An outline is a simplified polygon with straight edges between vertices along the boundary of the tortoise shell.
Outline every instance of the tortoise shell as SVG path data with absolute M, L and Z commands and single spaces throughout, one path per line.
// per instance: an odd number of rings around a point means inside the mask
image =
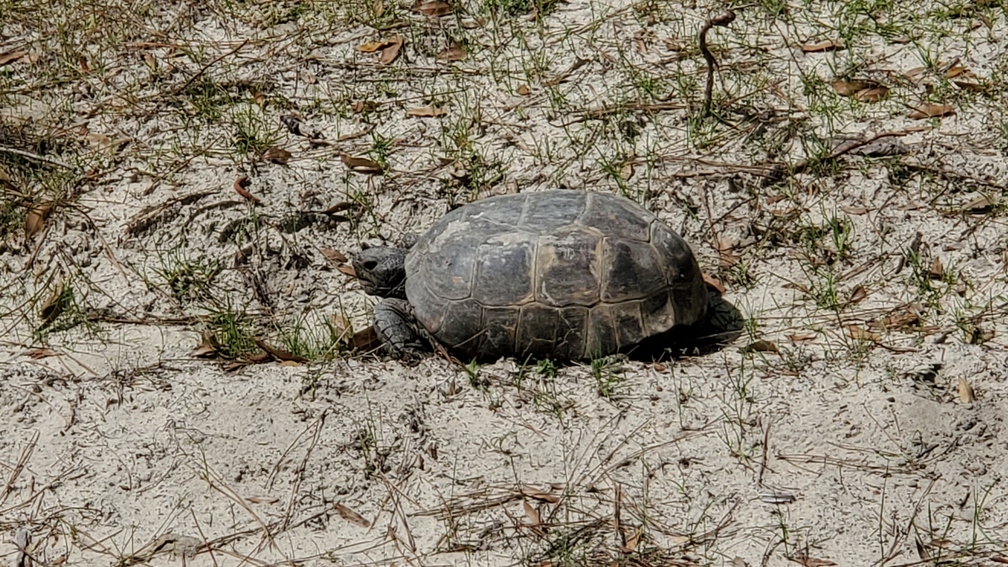
M 678 325 L 692 324 L 704 316 L 708 299 L 700 268 L 688 244 L 661 220 L 631 200 L 614 195 L 572 190 L 558 190 L 492 197 L 449 211 L 421 236 L 406 257 L 406 294 L 419 322 L 438 340 L 462 357 L 487 359 L 505 356 L 569 359 L 592 358 L 612 354 Z

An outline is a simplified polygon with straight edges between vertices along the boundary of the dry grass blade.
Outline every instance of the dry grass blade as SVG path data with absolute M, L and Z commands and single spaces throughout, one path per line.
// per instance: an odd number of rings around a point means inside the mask
M 843 43 L 831 40 L 825 40 L 825 41 L 810 43 L 805 43 L 801 45 L 801 50 L 806 53 L 817 53 L 837 50 L 845 48 L 844 47 Z
M 444 110 L 435 106 L 424 106 L 426 107 L 414 108 L 407 110 L 407 115 L 414 117 L 439 117 L 445 114 Z

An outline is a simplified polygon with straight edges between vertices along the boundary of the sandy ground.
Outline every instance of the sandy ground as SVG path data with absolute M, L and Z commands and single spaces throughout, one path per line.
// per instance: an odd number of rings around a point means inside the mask
M 1006 268 L 1006 25 L 1004 6 L 834 3 L 749 5 L 708 37 L 720 65 L 713 95 L 719 120 L 701 115 L 706 68 L 696 33 L 723 5 L 571 1 L 534 15 L 494 16 L 491 2 L 464 2 L 442 16 L 371 2 L 191 4 L 157 1 L 120 6 L 68 2 L 55 10 L 29 4 L 4 6 L 17 16 L 0 23 L 1 53 L 22 55 L 0 64 L 4 238 L 0 250 L 0 563 L 18 565 L 20 540 L 36 565 L 935 565 L 1008 563 Z M 450 207 L 486 195 L 562 187 L 621 193 L 643 203 L 682 234 L 748 321 L 741 338 L 713 352 L 657 363 L 624 360 L 559 367 L 505 361 L 468 367 L 433 356 L 411 367 L 373 353 L 344 353 L 330 333 L 366 327 L 372 302 L 333 259 L 422 229 Z M 224 341 L 235 317 L 240 331 L 309 354 L 310 362 L 234 365 L 234 359 L 193 356 L 205 331 Z M 374 160 L 382 175 L 351 171 L 342 155 Z M 323 142 L 289 131 L 280 117 L 293 114 Z M 290 158 L 259 159 L 266 147 L 284 148 Z M 255 204 L 235 190 L 239 177 L 246 175 Z M 844 149 L 842 143 L 884 134 L 875 144 Z M 458 41 L 467 56 L 458 62 L 443 54 Z M 405 42 L 393 59 L 388 40 L 398 33 Z M 842 96 L 857 79 L 862 95 Z

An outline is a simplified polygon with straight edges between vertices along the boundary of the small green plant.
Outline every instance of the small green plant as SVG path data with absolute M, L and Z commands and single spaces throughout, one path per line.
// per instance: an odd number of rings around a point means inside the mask
M 599 396 L 610 401 L 614 401 L 618 397 L 619 387 L 622 383 L 624 379 L 620 376 L 621 370 L 613 356 L 600 358 L 592 359 L 591 364 L 591 371 L 596 383 L 596 391 Z
M 258 348 L 254 341 L 255 336 L 251 321 L 246 315 L 233 309 L 230 303 L 230 299 L 227 299 L 224 308 L 211 312 L 206 322 L 208 332 L 210 332 L 220 346 L 219 350 L 222 355 L 231 358 L 237 358 L 244 355 L 256 352 Z
M 510 16 L 522 16 L 534 12 L 538 14 L 540 18 L 548 15 L 553 12 L 558 4 L 558 0 L 484 0 L 483 4 L 485 12 Z
M 160 268 L 153 270 L 165 282 L 171 294 L 179 304 L 183 306 L 192 302 L 209 299 L 212 282 L 222 269 L 220 261 L 215 259 L 203 258 L 188 260 L 176 251 L 172 251 L 160 257 Z

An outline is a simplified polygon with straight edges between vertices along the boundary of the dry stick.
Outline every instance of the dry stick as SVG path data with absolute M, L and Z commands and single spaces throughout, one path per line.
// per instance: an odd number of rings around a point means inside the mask
M 0 152 L 7 153 L 50 164 L 62 167 L 68 169 L 74 169 L 72 166 L 62 161 L 26 151 L 8 147 L 0 146 Z
M 706 35 L 711 28 L 715 26 L 725 27 L 737 18 L 735 12 L 729 9 L 726 13 L 706 21 L 699 33 L 699 48 L 707 64 L 707 77 L 704 98 L 704 102 L 703 115 L 706 116 L 710 114 L 714 76 L 714 69 L 717 65 L 717 63 L 707 46 Z

